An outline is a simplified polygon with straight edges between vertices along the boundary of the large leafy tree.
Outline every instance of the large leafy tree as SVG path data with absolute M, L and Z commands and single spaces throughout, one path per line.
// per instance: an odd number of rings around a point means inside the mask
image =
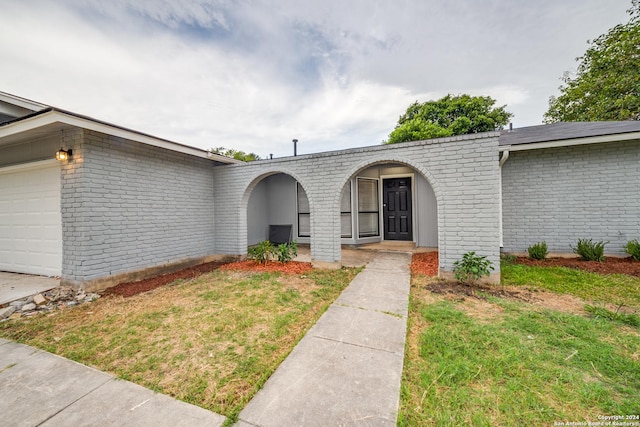
M 549 123 L 561 121 L 640 120 L 640 0 L 633 0 L 631 8 L 627 12 L 631 15 L 628 23 L 617 25 L 591 42 L 590 46 L 582 57 L 575 58 L 579 63 L 574 77 L 567 72 L 562 79 L 564 84 L 559 87 L 561 95 L 557 97 L 550 97 L 549 109 L 544 116 L 544 122 Z
M 216 147 L 209 150 L 212 153 L 221 155 L 243 161 L 248 162 L 258 160 L 260 160 L 260 158 L 257 154 L 253 153 L 247 153 L 243 151 L 230 148 L 228 149 L 224 147 Z
M 512 114 L 505 110 L 506 106 L 494 107 L 496 101 L 488 96 L 472 96 L 465 94 L 456 96 L 448 95 L 436 101 L 427 101 L 423 103 L 413 102 L 399 119 L 395 128 L 384 143 L 389 144 L 472 133 L 500 130 L 507 124 Z

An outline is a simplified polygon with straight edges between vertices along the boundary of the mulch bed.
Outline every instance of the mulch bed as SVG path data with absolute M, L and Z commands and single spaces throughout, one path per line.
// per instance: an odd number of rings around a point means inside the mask
M 262 264 L 252 260 L 245 260 L 236 262 L 228 263 L 222 266 L 220 270 L 239 270 L 261 272 L 279 272 L 287 274 L 304 274 L 309 272 L 313 269 L 311 263 L 305 262 L 291 261 L 286 263 L 282 263 L 274 261 L 268 261 Z
M 259 264 L 254 261 L 249 260 L 229 263 L 213 262 L 206 263 L 180 270 L 175 272 L 138 281 L 121 283 L 102 292 L 102 295 L 118 295 L 127 298 L 141 293 L 146 292 L 181 279 L 190 279 L 217 269 L 226 270 L 238 270 L 262 272 L 281 272 L 287 274 L 305 274 L 312 270 L 311 263 L 298 262 L 292 261 L 285 264 L 278 262 L 269 261 L 265 264 Z
M 149 291 L 180 279 L 189 279 L 220 268 L 223 264 L 219 262 L 209 262 L 184 269 L 171 273 L 139 281 L 131 282 L 121 283 L 102 292 L 103 295 L 119 295 L 125 297 L 130 297 L 145 292 Z
M 571 268 L 588 271 L 601 274 L 623 274 L 640 277 L 640 261 L 636 261 L 629 257 L 625 258 L 607 257 L 603 262 L 591 261 L 582 261 L 576 258 L 551 258 L 544 260 L 535 260 L 524 257 L 518 257 L 515 262 L 522 265 L 545 267 L 562 267 Z
M 424 253 L 414 253 L 412 259 L 411 266 L 411 270 L 412 274 L 424 274 L 430 276 L 436 276 L 438 273 L 438 252 L 426 252 Z

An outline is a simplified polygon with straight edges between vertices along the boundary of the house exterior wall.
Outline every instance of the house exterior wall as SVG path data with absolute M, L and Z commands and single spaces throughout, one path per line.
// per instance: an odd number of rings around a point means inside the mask
M 630 141 L 511 152 L 509 158 L 502 167 L 504 252 L 526 252 L 529 245 L 545 240 L 551 252 L 570 253 L 577 240 L 582 238 L 611 242 L 605 247 L 606 253 L 619 254 L 623 253 L 622 247 L 628 240 L 640 238 L 640 192 L 637 187 L 640 182 L 640 141 Z
M 210 161 L 94 132 L 81 129 L 65 133 L 65 146 L 73 149 L 73 159 L 62 164 L 62 189 L 61 202 L 63 229 L 63 255 L 62 280 L 66 283 L 85 285 L 100 278 L 209 255 L 213 253 L 216 227 L 214 213 L 213 166 Z
M 340 194 L 345 183 L 359 172 L 377 164 L 392 163 L 408 166 L 424 176 L 433 189 L 437 201 L 438 215 L 438 241 L 441 271 L 451 271 L 454 262 L 466 252 L 473 251 L 487 256 L 496 268 L 497 278 L 499 273 L 499 196 L 498 133 L 488 133 L 390 145 L 369 147 L 310 155 L 252 162 L 248 164 L 228 165 L 214 168 L 215 194 L 215 215 L 217 219 L 216 252 L 223 254 L 245 254 L 247 238 L 247 205 L 253 189 L 264 177 L 274 173 L 286 173 L 299 182 L 306 191 L 311 208 L 311 255 L 313 260 L 323 263 L 339 263 L 341 242 L 340 233 Z

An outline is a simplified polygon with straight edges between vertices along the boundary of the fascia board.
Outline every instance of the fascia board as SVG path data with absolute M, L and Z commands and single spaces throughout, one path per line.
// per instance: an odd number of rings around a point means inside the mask
M 613 134 L 589 137 L 561 140 L 548 141 L 535 143 L 529 143 L 510 145 L 500 146 L 498 151 L 521 151 L 539 149 L 562 147 L 578 145 L 582 145 L 600 143 L 606 143 L 620 141 L 624 141 L 640 139 L 640 132 L 629 132 L 631 133 Z

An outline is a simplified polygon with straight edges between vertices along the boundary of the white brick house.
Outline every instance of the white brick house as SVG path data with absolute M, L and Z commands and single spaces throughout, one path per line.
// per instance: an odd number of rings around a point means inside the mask
M 500 249 L 520 252 L 536 241 L 546 240 L 553 252 L 569 252 L 568 246 L 580 237 L 611 241 L 607 249 L 618 254 L 626 240 L 640 237 L 640 191 L 634 191 L 640 181 L 640 122 L 567 123 L 383 146 L 377 146 L 244 163 L 0 92 L 0 270 L 61 276 L 62 282 L 95 289 L 177 267 L 229 255 L 246 255 L 247 246 L 267 238 L 269 225 L 291 223 L 295 240 L 310 244 L 313 263 L 322 266 L 339 266 L 341 246 L 391 240 L 404 240 L 439 249 L 441 273 L 451 272 L 454 262 L 470 250 L 489 257 L 496 269 L 492 279 L 498 282 Z M 54 154 L 61 148 L 73 151 L 68 160 L 54 160 Z

